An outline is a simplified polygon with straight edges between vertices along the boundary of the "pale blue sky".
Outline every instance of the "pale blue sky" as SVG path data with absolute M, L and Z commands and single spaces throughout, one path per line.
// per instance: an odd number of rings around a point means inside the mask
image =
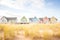
M 60 19 L 59 16 L 60 18 L 60 0 L 1 0 L 0 3 L 0 13 L 3 13 L 2 14 L 2 15 L 8 13 L 12 14 L 10 15 L 21 16 L 32 17 L 33 16 L 42 17 L 46 16 L 50 17 L 54 16 Z M 5 16 L 7 16 L 6 14 Z M 6 11 L 8 12 L 5 12 Z M 1 14 L 0 14 L 0 15 L 1 15 Z

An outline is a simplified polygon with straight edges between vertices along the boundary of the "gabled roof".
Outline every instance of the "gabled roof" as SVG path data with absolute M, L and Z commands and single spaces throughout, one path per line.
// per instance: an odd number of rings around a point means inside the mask
M 39 20 L 43 21 L 43 18 L 39 18 Z
M 27 19 L 24 15 L 21 19 L 21 21 L 24 20 L 28 21 L 27 20 Z
M 59 20 L 57 18 L 53 16 L 53 17 L 50 18 L 52 19 Z
M 30 21 L 33 21 L 33 18 L 29 18 Z
M 7 20 L 16 20 L 18 18 L 16 17 L 6 17 Z
M 37 18 L 29 18 L 29 20 L 33 20 L 37 19 L 38 20 Z
M 18 18 L 16 17 L 7 17 L 3 16 L 2 19 L 3 17 L 6 18 L 8 20 L 16 20 Z
M 38 19 L 43 21 L 44 18 L 40 18 Z M 50 20 L 52 18 L 47 18 Z

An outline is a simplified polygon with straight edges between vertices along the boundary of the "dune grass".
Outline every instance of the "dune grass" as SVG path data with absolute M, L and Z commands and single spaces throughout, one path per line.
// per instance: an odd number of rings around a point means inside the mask
M 4 32 L 4 36 L 5 38 L 10 37 L 11 40 L 13 40 L 14 36 L 15 38 L 15 32 L 14 34 L 15 31 L 24 30 L 25 32 L 25 36 L 28 37 L 28 36 L 32 38 L 32 40 L 33 40 L 34 36 L 35 37 L 41 38 L 40 37 L 45 39 L 43 40 L 47 40 L 47 38 L 50 38 L 55 36 L 60 37 L 60 23 L 55 23 L 57 24 L 0 24 L 0 28 L 2 28 Z

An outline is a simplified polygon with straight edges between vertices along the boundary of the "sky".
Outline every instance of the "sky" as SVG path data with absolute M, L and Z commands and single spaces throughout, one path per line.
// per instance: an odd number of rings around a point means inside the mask
M 15 16 L 21 18 L 19 17 L 25 16 L 29 18 L 30 17 L 35 17 L 33 16 L 40 17 L 46 17 L 44 16 L 50 17 L 54 16 L 60 20 L 60 0 L 0 0 L 0 16 Z

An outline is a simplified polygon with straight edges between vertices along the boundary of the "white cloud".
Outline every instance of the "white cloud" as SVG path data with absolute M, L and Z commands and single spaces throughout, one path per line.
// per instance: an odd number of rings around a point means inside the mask
M 1 0 L 0 4 L 10 7 L 19 9 L 17 8 L 19 8 L 17 4 L 15 4 L 17 3 L 11 0 Z
M 44 0 L 17 0 L 17 2 L 20 8 L 24 8 L 24 4 L 29 1 L 30 1 L 32 9 L 33 8 L 40 8 L 40 9 L 44 7 L 45 5 L 44 4 Z
M 55 12 L 51 9 L 48 8 L 48 9 L 43 8 L 45 7 L 45 0 L 18 0 L 14 1 L 10 0 L 1 0 L 0 4 L 5 5 L 11 8 L 14 8 L 18 10 L 18 9 L 23 11 L 21 12 L 15 13 L 11 11 L 12 9 L 8 11 L 6 10 L 4 10 L 4 12 L 0 10 L 0 12 L 3 14 L 0 14 L 1 15 L 14 16 L 19 16 L 17 17 L 24 16 L 31 17 L 36 16 L 40 17 L 41 16 L 54 16 L 54 14 Z M 47 4 L 50 5 L 52 5 L 52 3 Z M 29 8 L 26 6 L 27 5 L 30 6 Z M 27 4 L 28 3 L 32 4 L 31 5 Z M 25 6 L 25 2 L 26 4 Z M 6 12 L 7 12 L 7 13 L 6 14 Z
M 42 8 L 45 6 L 44 3 L 44 1 L 42 0 L 33 0 L 33 6 L 34 6 L 41 9 Z
M 5 10 L 0 10 L 0 16 L 8 16 L 6 17 L 17 16 L 13 14 L 15 13 Z
M 16 17 L 14 16 L 19 17 L 26 16 L 28 18 L 29 17 L 33 17 L 34 15 L 34 13 L 33 12 L 29 13 L 28 12 L 24 13 L 24 12 L 19 13 L 15 13 L 10 11 L 4 10 L 0 10 L 0 14 L 1 12 L 0 16 L 4 16 L 11 17 Z
M 34 11 L 36 10 L 33 10 L 34 9 L 37 8 L 35 9 L 39 8 L 40 8 L 40 9 L 45 7 L 45 3 L 44 5 L 45 0 L 15 0 L 17 1 L 7 0 L 1 0 L 0 4 L 5 5 L 11 7 L 18 8 L 19 10 L 19 8 L 23 10 L 26 10 L 25 6 L 24 8 L 24 3 L 26 3 L 26 1 L 28 2 L 29 1 L 33 4 L 32 5 L 33 9 L 31 9 L 28 10 L 31 11 L 31 10 Z M 51 4 L 50 2 L 49 4 Z
M 40 8 L 40 9 L 44 7 L 44 0 L 18 0 L 14 1 L 10 0 L 2 0 L 0 3 L 0 4 L 5 5 L 11 7 L 20 9 L 18 8 L 23 9 L 25 9 L 24 4 L 29 1 L 31 2 L 31 4 L 32 8 L 37 7 L 35 8 Z
M 0 16 L 7 16 L 6 12 L 8 11 L 6 11 L 0 10 Z

